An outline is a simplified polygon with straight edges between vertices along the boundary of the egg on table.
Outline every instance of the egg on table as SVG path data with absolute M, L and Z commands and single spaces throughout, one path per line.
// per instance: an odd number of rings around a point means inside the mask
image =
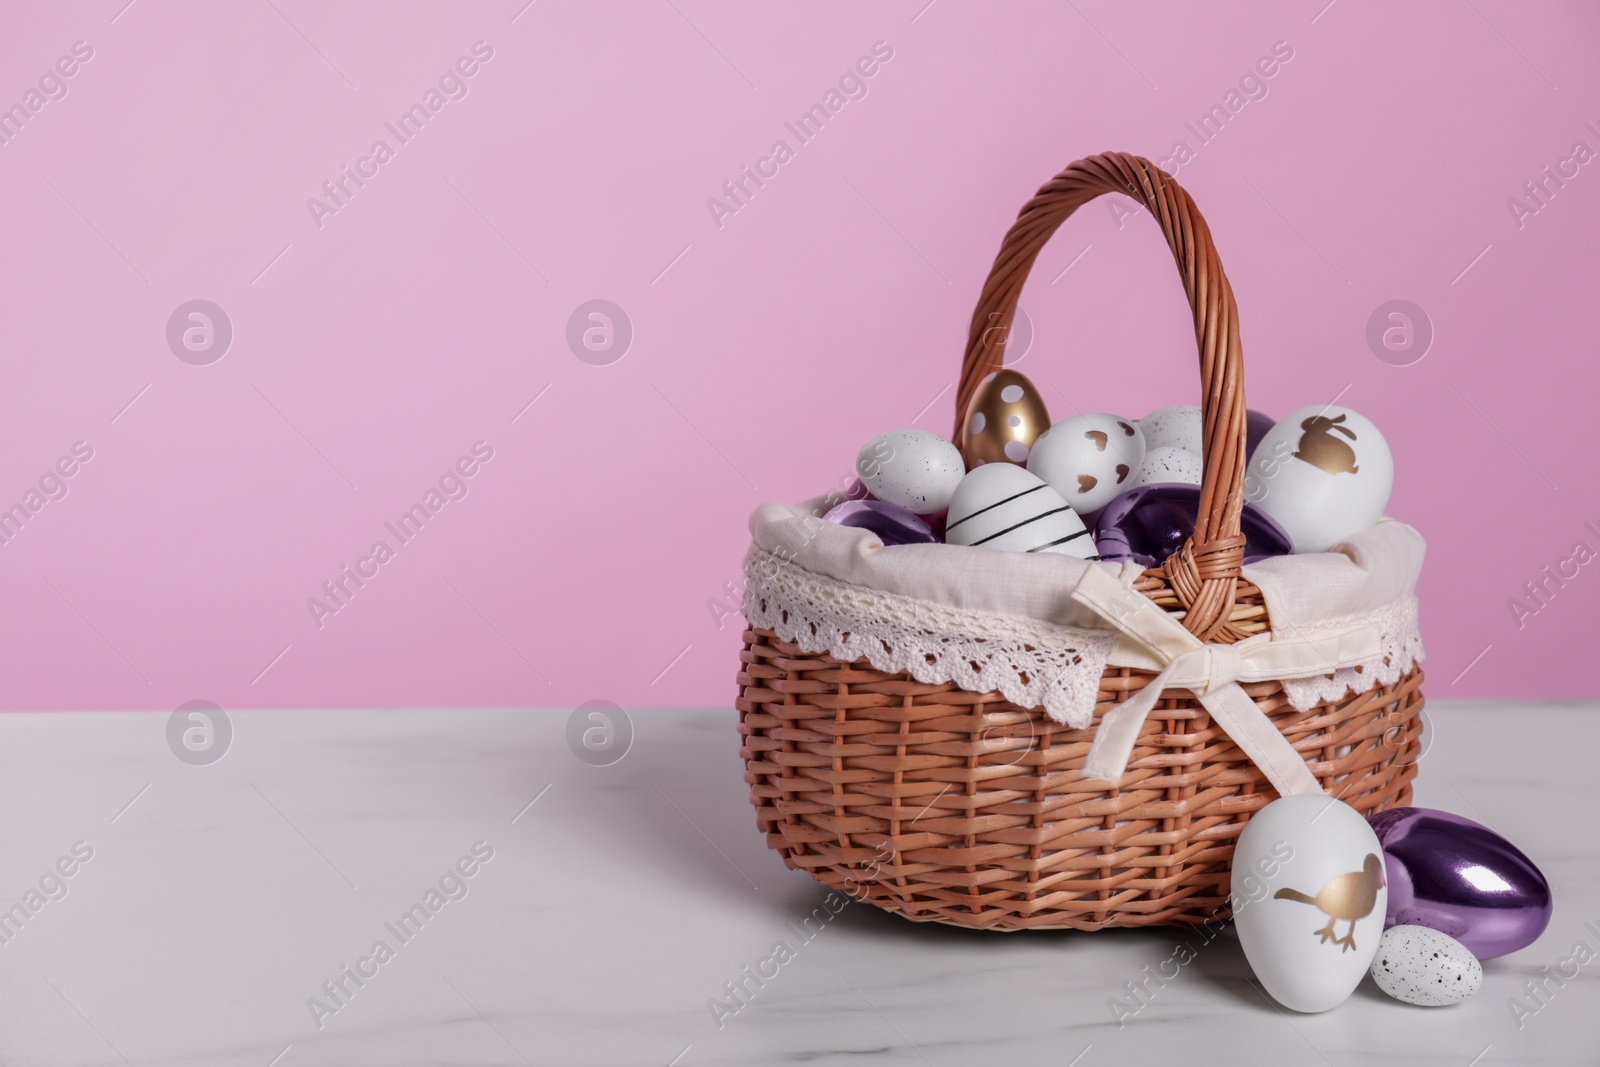
M 1494 830 L 1453 813 L 1420 807 L 1397 807 L 1372 815 L 1369 820 L 1384 849 L 1386 870 L 1391 887 L 1387 923 L 1430 927 L 1459 941 L 1480 960 L 1502 956 L 1532 945 L 1548 927 L 1554 909 L 1550 883 L 1529 857 Z
M 1038 391 L 1026 376 L 1015 370 L 1003 369 L 984 378 L 973 395 L 963 416 L 960 448 L 968 467 L 997 462 L 1026 463 L 1036 441 L 1050 426 L 1049 414 Z
M 1245 495 L 1280 523 L 1293 538 L 1296 553 L 1323 552 L 1381 518 L 1393 488 L 1394 466 L 1389 446 L 1374 424 L 1353 410 L 1331 405 L 1313 405 L 1292 413 L 1268 431 L 1249 460 Z
M 1476 993 L 1484 980 L 1481 964 L 1465 946 L 1450 936 L 1424 926 L 1396 925 L 1383 932 L 1371 970 L 1374 981 L 1384 992 L 1401 1001 L 1421 1006 L 1440 1006 L 1456 1003 Z
M 907 509 L 917 515 L 932 515 L 948 506 L 952 495 L 965 474 L 965 466 L 959 452 L 951 442 L 927 430 L 906 429 L 889 432 L 871 440 L 859 452 L 856 467 L 860 482 L 875 499 Z
M 1098 511 L 1120 493 L 1132 487 L 1146 453 L 1143 433 L 1129 420 L 1113 414 L 1095 413 L 1078 415 L 1055 424 L 1035 442 L 1027 464 L 1027 469 L 1049 484 L 1080 514 Z
M 1251 816 L 1237 840 L 1233 858 L 1235 927 L 1247 959 L 1266 991 L 1283 1006 L 1302 1012 L 1322 1012 L 1342 1004 L 1368 972 L 1383 932 L 1387 893 L 1382 851 L 1374 832 L 1363 817 L 1343 801 L 1317 794 L 1286 796 L 1269 803 Z
M 1098 559 L 1091 535 L 1078 515 L 1052 487 L 1023 467 L 1008 463 L 990 463 L 971 470 L 956 489 L 950 505 L 944 537 L 948 544 L 985 546 L 1009 551 L 1061 553 L 1087 559 Z

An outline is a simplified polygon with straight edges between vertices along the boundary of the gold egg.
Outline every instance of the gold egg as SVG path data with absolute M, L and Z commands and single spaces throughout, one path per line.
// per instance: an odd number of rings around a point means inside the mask
M 986 377 L 978 386 L 964 414 L 959 447 L 969 470 L 983 463 L 1006 462 L 1025 465 L 1035 441 L 1052 425 L 1046 407 L 1037 389 L 1026 376 L 1015 370 L 1003 369 Z

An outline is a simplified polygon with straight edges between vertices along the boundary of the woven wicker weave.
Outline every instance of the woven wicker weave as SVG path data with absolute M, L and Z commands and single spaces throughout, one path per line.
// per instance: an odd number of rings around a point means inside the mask
M 809 871 L 819 882 L 915 920 L 1002 929 L 1198 924 L 1227 917 L 1232 844 L 1251 814 L 1277 794 L 1189 692 L 1170 688 L 1145 723 L 1125 774 L 1115 785 L 1079 777 L 1101 715 L 1152 679 L 1151 672 L 1111 667 L 1103 674 L 1092 726 L 1073 730 L 991 693 L 973 693 L 803 651 L 766 630 L 747 630 L 739 680 L 741 750 L 760 828 L 788 866 Z M 1024 208 L 1003 242 L 974 312 L 956 404 L 957 420 L 983 377 L 1001 366 L 1006 335 L 1032 263 L 1049 236 L 1082 204 L 1106 192 L 1124 192 L 1150 211 L 1168 240 L 1193 310 L 1201 368 L 1205 466 L 1197 528 L 1189 543 L 1136 586 L 1202 640 L 1227 644 L 1268 628 L 1263 598 L 1241 575 L 1245 407 L 1236 305 L 1205 222 L 1182 187 L 1140 157 L 1114 153 L 1079 160 L 1046 184 Z M 1297 712 L 1276 681 L 1243 687 L 1304 757 L 1325 791 L 1366 814 L 1409 802 L 1420 747 L 1421 669 L 1392 685 Z

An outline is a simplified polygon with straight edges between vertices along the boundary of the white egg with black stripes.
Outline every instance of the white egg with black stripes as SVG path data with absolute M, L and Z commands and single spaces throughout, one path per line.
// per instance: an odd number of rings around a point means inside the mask
M 1098 558 L 1092 538 L 1078 514 L 1055 489 L 1025 468 L 1011 463 L 990 463 L 975 468 L 962 479 L 951 498 L 945 534 L 948 544 L 980 546 L 1018 552 L 1050 552 L 1090 559 Z

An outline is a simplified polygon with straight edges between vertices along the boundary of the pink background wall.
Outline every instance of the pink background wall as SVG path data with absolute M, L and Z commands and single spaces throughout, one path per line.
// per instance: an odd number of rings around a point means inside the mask
M 19 100 L 80 40 L 94 51 L 0 149 L 0 191 L 10 206 L 0 260 L 0 505 L 11 506 L 80 440 L 94 453 L 0 550 L 0 704 L 7 708 L 170 708 L 194 698 L 226 706 L 716 704 L 732 700 L 738 631 L 710 609 L 736 579 L 752 506 L 829 489 L 868 436 L 911 423 L 946 433 L 966 319 L 1002 233 L 1030 192 L 1073 158 L 1112 147 L 1163 158 L 1181 138 L 1196 152 L 1178 173 L 1207 214 L 1241 303 L 1250 404 L 1275 415 L 1337 396 L 1385 429 L 1399 468 L 1390 513 L 1419 527 L 1431 544 L 1422 597 L 1432 696 L 1590 698 L 1600 563 L 1587 565 L 1519 629 L 1506 602 L 1581 539 L 1600 550 L 1594 415 L 1600 164 L 1587 164 L 1520 226 L 1506 202 L 1581 141 L 1600 151 L 1600 11 L 1582 2 L 1540 4 L 1536 18 L 1508 0 L 1394 5 L 1358 0 L 1160 6 L 933 3 L 755 5 L 705 1 L 350 5 L 105 0 L 28 6 L 0 34 L 0 104 Z M 1132 415 L 1197 396 L 1192 337 L 1181 290 L 1155 226 L 1100 203 L 1079 214 L 1045 253 L 1023 302 L 1037 337 L 1021 364 L 1050 398 Z M 1379 360 L 1364 338 L 1372 310 L 1398 297 L 1422 306 L 1437 335 L 1424 359 L 1402 367 Z M 573 309 L 597 297 L 623 307 L 636 335 L 620 362 L 584 363 L 564 340 Z M 176 358 L 165 337 L 173 310 L 195 298 L 220 305 L 235 333 L 224 358 L 201 367 Z M 817 138 L 802 146 L 784 129 L 880 40 L 894 53 Z M 494 453 L 416 539 L 402 546 L 384 530 L 480 440 Z M 385 129 L 480 40 L 494 50 L 414 138 L 403 145 Z M 1209 144 L 1187 129 L 1281 40 L 1294 53 Z M 741 211 L 716 225 L 706 201 L 782 137 L 795 154 Z M 320 629 L 306 601 L 383 537 L 396 555 Z M 306 202 L 383 138 L 395 152 L 337 213 L 315 220 Z

